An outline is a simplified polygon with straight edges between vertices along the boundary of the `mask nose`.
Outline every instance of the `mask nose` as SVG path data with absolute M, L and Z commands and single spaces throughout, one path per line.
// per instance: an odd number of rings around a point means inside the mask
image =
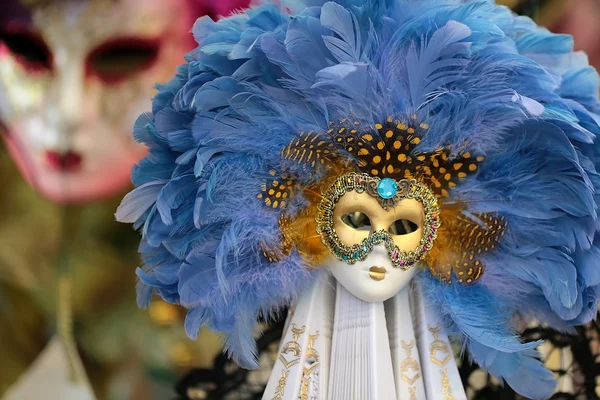
M 381 267 L 385 268 L 389 271 L 393 267 L 386 248 L 382 243 L 377 245 L 373 246 L 372 250 L 367 257 L 363 262 L 365 267 Z
M 372 222 L 373 224 L 371 228 L 371 230 L 376 232 L 381 231 L 389 232 L 389 228 L 390 228 L 388 224 L 390 222 L 385 218 L 380 218 Z
M 370 255 L 372 255 L 379 258 L 380 257 L 385 257 L 387 260 L 388 255 L 387 250 L 383 244 L 380 244 L 373 246 L 373 248 Z
M 57 50 L 55 58 L 56 68 L 56 76 L 46 114 L 47 128 L 42 140 L 47 149 L 63 153 L 68 152 L 73 146 L 74 135 L 83 123 L 85 106 L 84 85 L 85 74 L 83 61 L 73 55 Z

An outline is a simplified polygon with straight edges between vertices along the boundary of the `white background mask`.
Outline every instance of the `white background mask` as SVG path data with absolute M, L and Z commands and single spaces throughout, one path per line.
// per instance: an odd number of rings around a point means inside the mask
M 0 119 L 6 128 L 5 143 L 26 180 L 49 199 L 59 202 L 91 201 L 116 194 L 130 185 L 130 169 L 145 153 L 145 147 L 134 142 L 131 134 L 134 121 L 141 112 L 150 111 L 155 82 L 166 82 L 183 61 L 183 54 L 194 46 L 190 31 L 195 15 L 188 0 L 106 0 L 50 1 L 27 8 L 12 0 L 1 8 L 4 14 L 0 19 Z

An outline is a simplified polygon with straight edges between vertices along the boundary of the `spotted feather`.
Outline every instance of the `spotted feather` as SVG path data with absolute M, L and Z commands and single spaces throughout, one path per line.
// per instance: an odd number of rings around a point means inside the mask
M 314 168 L 319 164 L 324 165 L 331 161 L 334 147 L 330 141 L 317 133 L 311 131 L 307 132 L 302 132 L 287 145 L 282 149 L 281 154 L 284 159 L 293 161 L 299 164 L 308 164 Z
M 485 266 L 481 258 L 482 253 L 486 253 L 495 249 L 504 235 L 507 224 L 505 217 L 489 214 L 474 214 L 472 219 L 460 214 L 453 218 L 447 218 L 444 223 L 444 233 L 448 240 L 448 246 L 445 257 L 430 264 L 430 268 L 433 274 L 444 281 L 451 281 L 451 270 L 460 283 L 469 284 L 476 282 L 483 274 Z
M 289 202 L 293 198 L 294 192 L 294 182 L 287 173 L 279 173 L 272 169 L 269 173 L 273 178 L 263 179 L 261 186 L 261 191 L 257 196 L 257 198 L 262 199 L 265 205 L 270 208 L 277 209 L 285 209 Z
M 329 132 L 333 137 L 334 143 L 353 155 L 360 170 L 374 176 L 398 179 L 414 177 L 414 166 L 418 164 L 411 153 L 420 142 L 423 132 L 429 127 L 425 124 L 418 124 L 414 122 L 403 122 L 389 117 L 383 124 L 377 123 L 374 127 L 362 128 L 358 122 L 351 123 L 344 121 L 337 126 L 330 128 Z
M 451 158 L 449 150 L 441 149 L 433 153 L 425 154 L 426 153 L 415 155 L 419 163 L 415 168 L 417 180 L 427 183 L 438 197 L 449 197 L 448 191 L 470 175 L 474 174 L 479 168 L 479 164 L 485 160 L 483 156 L 474 157 L 468 152 L 460 152 L 457 157 Z
M 293 237 L 294 232 L 291 219 L 282 217 L 278 221 L 279 229 L 281 237 L 275 248 L 269 248 L 266 244 L 261 245 L 263 256 L 270 262 L 279 262 L 289 255 L 295 246 L 295 243 Z
M 353 155 L 360 170 L 373 176 L 393 178 L 397 180 L 404 179 L 416 179 L 421 182 L 428 184 L 438 197 L 445 197 L 449 195 L 448 190 L 470 175 L 474 174 L 478 170 L 478 166 L 483 160 L 482 156 L 474 157 L 468 152 L 460 152 L 457 157 L 450 158 L 450 150 L 442 148 L 430 153 L 418 153 L 416 149 L 429 128 L 428 124 L 418 122 L 414 116 L 407 120 L 394 119 L 389 116 L 384 123 L 377 123 L 374 127 L 362 128 L 358 122 L 351 124 L 346 120 L 337 125 L 330 126 L 328 132 L 332 137 L 332 141 L 340 148 Z

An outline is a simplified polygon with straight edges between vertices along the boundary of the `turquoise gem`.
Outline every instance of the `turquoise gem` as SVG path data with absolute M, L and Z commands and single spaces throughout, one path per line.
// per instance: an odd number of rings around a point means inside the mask
M 377 189 L 379 196 L 385 199 L 389 199 L 394 197 L 397 193 L 398 189 L 397 183 L 393 179 L 389 178 L 383 178 L 378 184 Z

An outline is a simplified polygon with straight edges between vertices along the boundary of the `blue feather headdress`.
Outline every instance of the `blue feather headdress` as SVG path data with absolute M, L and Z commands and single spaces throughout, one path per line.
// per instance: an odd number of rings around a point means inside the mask
M 600 226 L 597 216 L 600 186 L 598 76 L 583 54 L 573 52 L 572 37 L 553 34 L 487 0 L 336 0 L 299 0 L 287 5 L 293 16 L 274 5 L 264 5 L 216 23 L 204 16 L 192 28 L 199 48 L 187 55 L 187 62 L 167 85 L 161 86 L 150 114 L 141 116 L 134 127 L 135 139 L 149 146 L 149 154 L 131 172 L 135 189 L 125 197 L 116 217 L 142 231 L 141 251 L 145 265 L 139 269 L 138 301 L 143 307 L 149 303 L 153 291 L 168 301 L 189 308 L 185 328 L 192 338 L 203 325 L 226 334 L 226 349 L 244 367 L 256 366 L 253 330 L 256 319 L 291 303 L 313 280 L 316 257 L 322 249 L 301 236 L 310 230 L 314 200 L 309 193 L 338 172 L 371 167 L 359 155 L 393 147 L 396 139 L 410 142 L 407 151 L 393 158 L 413 165 L 388 164 L 372 173 L 405 174 L 429 182 L 441 199 L 443 229 L 427 262 L 429 267 L 417 276 L 444 319 L 450 334 L 464 345 L 473 360 L 526 397 L 543 398 L 553 393 L 554 378 L 537 359 L 534 344 L 522 344 L 513 329 L 515 315 L 539 319 L 564 332 L 595 317 L 600 286 Z M 336 142 L 348 122 L 347 131 L 368 132 L 359 151 Z M 449 253 L 452 262 L 465 260 L 466 268 L 485 266 L 466 284 L 462 264 L 446 265 Z M 323 142 L 320 151 L 332 157 L 308 157 L 301 146 Z M 445 163 L 453 174 L 445 179 Z M 481 240 L 470 242 L 470 231 Z

